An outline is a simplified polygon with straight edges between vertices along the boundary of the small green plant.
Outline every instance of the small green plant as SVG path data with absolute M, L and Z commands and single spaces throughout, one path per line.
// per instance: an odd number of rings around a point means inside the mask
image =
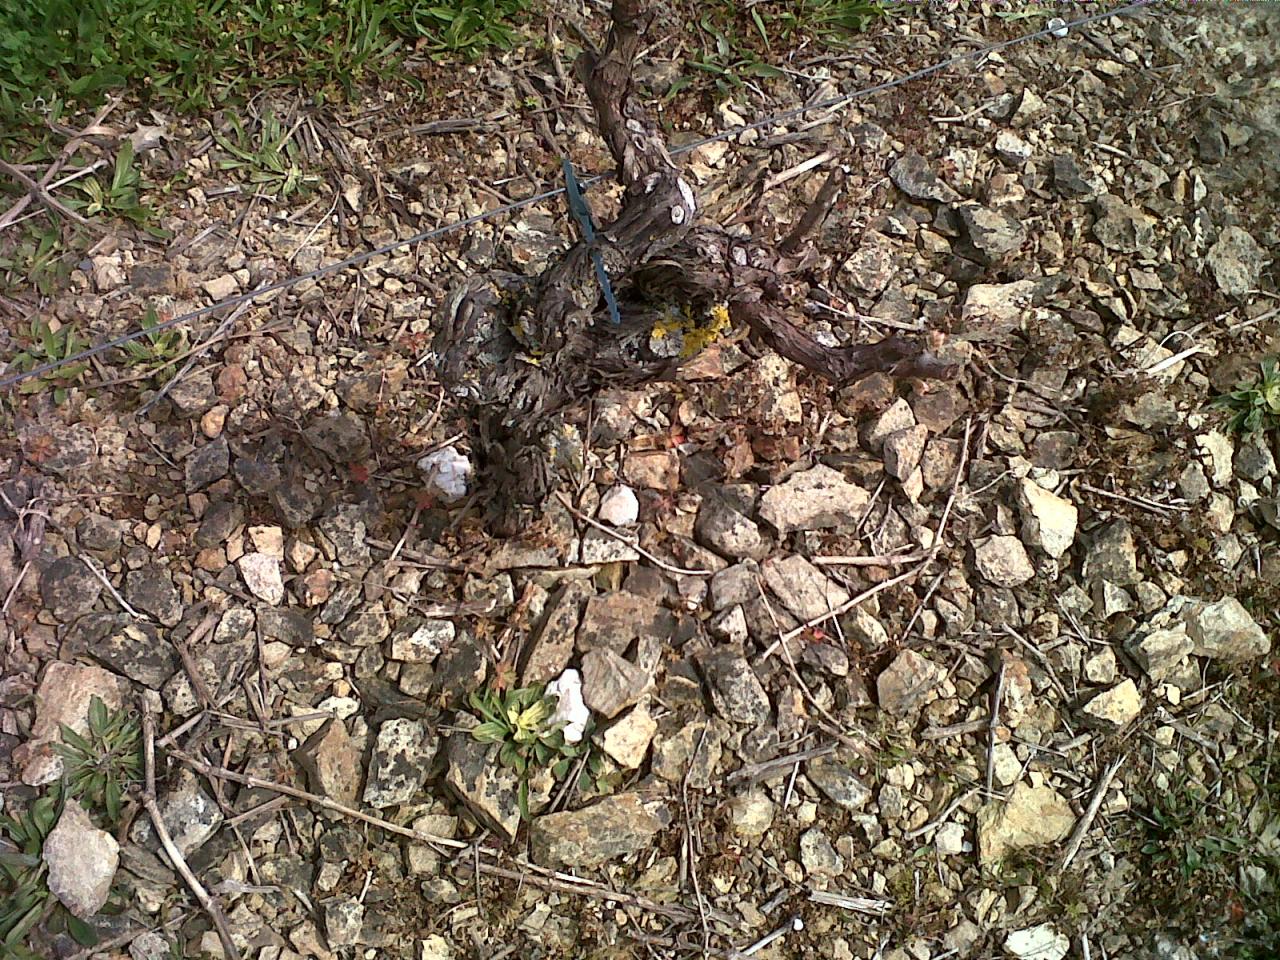
M 1232 415 L 1228 423 L 1229 428 L 1237 432 L 1250 433 L 1265 429 L 1280 427 L 1280 358 L 1270 357 L 1260 361 L 1260 377 L 1252 383 L 1215 398 L 1212 402 L 1213 406 L 1231 411 Z
M 83 946 L 94 946 L 98 941 L 97 933 L 91 925 L 69 913 L 47 887 L 47 867 L 42 857 L 43 844 L 61 816 L 62 792 L 56 787 L 32 803 L 24 813 L 16 816 L 0 816 L 0 913 L 0 960 L 37 960 L 41 955 L 32 950 L 27 941 L 32 930 L 43 920 L 51 932 L 65 931 Z
M 263 117 L 255 134 L 250 134 L 240 119 L 232 113 L 228 118 L 235 139 L 214 130 L 213 136 L 218 145 L 232 156 L 218 163 L 219 169 L 240 171 L 246 174 L 250 183 L 272 190 L 280 197 L 286 197 L 318 179 L 304 174 L 299 158 L 299 152 L 292 139 L 294 130 L 286 127 L 273 112 L 268 111 Z
M 22 226 L 21 231 L 15 230 L 16 236 L 0 249 L 0 290 L 18 292 L 34 288 L 46 296 L 51 296 L 65 280 L 70 270 L 63 257 L 64 249 L 62 236 L 58 226 L 41 221 L 33 220 Z
M 509 23 L 528 7 L 526 0 L 456 0 L 451 4 L 409 4 L 403 10 L 389 18 L 399 33 L 422 38 L 421 47 L 438 57 L 454 54 L 473 59 L 489 48 L 507 50 L 514 46 L 519 36 Z
M 150 234 L 162 239 L 168 239 L 172 234 L 150 224 L 154 211 L 140 200 L 139 191 L 144 184 L 135 162 L 135 154 L 132 141 L 126 138 L 122 143 L 116 157 L 110 179 L 105 181 L 93 176 L 83 177 L 73 183 L 85 199 L 68 201 L 68 206 L 87 217 L 102 214 L 127 219 Z
M 520 778 L 519 803 L 522 816 L 528 820 L 528 777 L 535 769 L 549 767 L 555 779 L 562 779 L 569 771 L 571 764 L 587 750 L 587 743 L 567 744 L 560 725 L 549 723 L 557 704 L 556 697 L 545 695 L 545 687 L 537 686 L 504 691 L 492 688 L 482 692 L 472 692 L 468 701 L 482 721 L 470 731 L 473 738 L 483 743 L 501 744 L 497 758 L 501 764 L 515 771 Z
M 765 57 L 773 48 L 775 40 L 792 47 L 800 37 L 809 37 L 827 46 L 838 45 L 852 34 L 863 32 L 875 20 L 893 13 L 890 5 L 872 0 L 796 0 L 777 12 L 769 12 L 767 4 L 709 3 L 695 25 L 705 42 L 698 56 L 688 62 L 690 67 L 713 76 L 718 91 L 722 96 L 754 79 L 770 79 L 785 76 L 785 71 L 767 62 Z M 668 98 L 687 85 L 687 81 L 674 83 Z
M 181 355 L 187 347 L 187 336 L 185 331 L 174 328 L 159 330 L 154 329 L 159 325 L 159 319 L 154 306 L 149 305 L 141 321 L 141 327 L 146 332 L 142 338 L 124 342 L 123 347 L 129 365 L 163 367 Z
M 82 736 L 64 724 L 61 728 L 62 742 L 54 745 L 54 749 L 63 759 L 66 788 L 70 795 L 104 811 L 111 822 L 119 820 L 123 797 L 128 786 L 138 780 L 142 774 L 141 732 L 137 719 L 124 710 L 109 710 L 99 697 L 94 696 L 90 704 L 87 735 Z
M 14 357 L 13 367 L 16 372 L 27 372 L 48 363 L 67 360 L 88 345 L 81 340 L 70 325 L 55 328 L 49 323 L 36 316 L 29 325 L 29 344 Z M 68 389 L 76 383 L 88 368 L 88 363 L 79 362 L 62 365 L 23 382 L 18 388 L 20 393 L 31 394 L 52 389 L 55 403 L 65 403 Z
M 0 941 L 0 960 L 35 960 L 39 955 L 23 942 L 42 920 L 48 933 L 66 932 L 83 946 L 93 946 L 99 941 L 94 927 L 68 912 L 48 888 L 42 848 L 62 813 L 64 798 L 76 798 L 89 813 L 104 814 L 108 823 L 118 823 L 126 788 L 140 777 L 142 769 L 141 734 L 137 719 L 124 710 L 112 710 L 97 695 L 90 700 L 87 735 L 81 735 L 66 725 L 61 726 L 62 742 L 53 745 L 64 764 L 63 780 L 37 799 L 19 816 L 0 816 Z

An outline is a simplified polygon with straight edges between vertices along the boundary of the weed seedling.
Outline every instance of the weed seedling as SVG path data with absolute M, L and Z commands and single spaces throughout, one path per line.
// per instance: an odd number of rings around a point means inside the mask
M 109 181 L 100 180 L 96 177 L 84 177 L 74 182 L 74 186 L 83 194 L 84 199 L 69 201 L 67 205 L 87 217 L 103 214 L 128 220 L 156 238 L 169 239 L 171 234 L 151 224 L 153 210 L 141 201 L 138 190 L 144 185 L 135 163 L 135 155 L 132 141 L 126 138 L 119 148 Z
M 184 352 L 187 346 L 186 332 L 175 328 L 169 328 L 157 331 L 159 319 L 154 306 L 148 306 L 140 324 L 146 335 L 139 339 L 127 341 L 123 345 L 127 363 L 133 366 L 151 366 L 158 369 L 170 363 Z
M 1260 430 L 1280 427 L 1280 358 L 1270 357 L 1260 362 L 1260 376 L 1254 383 L 1240 387 L 1213 400 L 1211 405 L 1233 412 L 1228 424 L 1230 429 L 1243 433 L 1252 433 Z
M 30 948 L 28 941 L 31 932 L 43 919 L 50 932 L 64 930 L 83 946 L 94 946 L 98 941 L 97 933 L 91 925 L 69 913 L 54 896 L 47 886 L 47 866 L 42 857 L 43 845 L 62 813 L 62 791 L 56 787 L 32 803 L 25 813 L 17 816 L 0 816 L 0 960 L 36 960 L 40 955 Z
M 38 317 L 33 319 L 29 328 L 30 343 L 14 357 L 14 372 L 26 372 L 48 363 L 67 360 L 85 347 L 87 343 L 79 339 L 71 326 L 54 327 Z M 65 403 L 68 389 L 75 384 L 88 368 L 88 364 L 81 362 L 62 365 L 23 382 L 18 388 L 19 393 L 32 394 L 52 388 L 55 403 Z
M 218 145 L 232 156 L 218 163 L 220 169 L 242 171 L 251 183 L 271 190 L 281 197 L 286 197 L 298 191 L 300 187 L 314 182 L 318 178 L 305 176 L 299 159 L 297 146 L 292 141 L 294 129 L 287 128 L 273 112 L 269 111 L 263 116 L 256 134 L 250 134 L 240 119 L 233 114 L 228 117 L 235 138 L 214 131 L 213 136 Z
M 556 697 L 546 695 L 544 687 L 526 687 L 508 691 L 490 690 L 472 693 L 468 701 L 482 722 L 471 730 L 472 737 L 483 743 L 501 744 L 497 758 L 501 764 L 515 771 L 520 778 L 519 801 L 521 815 L 529 820 L 528 797 L 528 777 L 535 769 L 550 767 L 557 780 L 568 774 L 571 763 L 588 749 L 586 743 L 566 744 L 560 725 L 549 722 L 556 708 Z
M 99 697 L 94 696 L 90 704 L 87 736 L 82 736 L 64 724 L 61 728 L 62 742 L 54 745 L 54 750 L 63 758 L 65 780 L 68 792 L 86 805 L 103 809 L 111 822 L 118 821 L 125 789 L 142 775 L 142 758 L 139 722 L 125 711 L 110 711 Z

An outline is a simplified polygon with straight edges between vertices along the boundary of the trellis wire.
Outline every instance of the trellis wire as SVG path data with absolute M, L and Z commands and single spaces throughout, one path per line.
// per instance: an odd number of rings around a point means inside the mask
M 560 186 L 487 211 L 389 243 L 298 275 L 269 283 L 254 289 L 196 309 L 149 327 L 125 334 L 62 359 L 48 362 L 23 372 L 0 378 L 0 390 L 7 389 L 61 367 L 87 359 L 132 341 L 199 318 L 225 308 L 233 307 L 292 287 L 300 283 L 342 271 L 399 249 L 435 239 L 456 231 L 517 211 L 563 194 L 566 188 Z M 1055 23 L 1040 30 L 958 54 L 898 78 L 815 103 L 794 108 L 672 149 L 671 155 L 681 155 L 712 143 L 737 137 L 747 132 L 772 126 L 808 113 L 841 108 L 856 100 L 889 90 L 964 62 L 1050 35 L 1061 36 L 1063 31 L 1126 14 L 1151 4 L 1155 0 L 1136 0 L 1123 6 L 1063 23 Z M 579 182 L 584 191 L 613 176 L 611 172 L 591 176 Z

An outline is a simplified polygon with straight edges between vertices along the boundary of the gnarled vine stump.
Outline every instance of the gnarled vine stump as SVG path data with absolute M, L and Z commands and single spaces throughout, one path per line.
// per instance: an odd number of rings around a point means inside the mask
M 900 377 L 945 378 L 956 372 L 920 343 L 894 336 L 874 343 L 833 348 L 817 343 L 786 317 L 808 289 L 801 274 L 816 258 L 804 240 L 828 214 L 841 185 L 838 173 L 829 180 L 792 233 L 779 244 L 732 237 L 718 225 L 699 223 L 696 194 L 673 162 L 657 129 L 633 94 L 633 65 L 652 16 L 644 0 L 614 0 L 611 31 L 603 54 L 584 54 L 577 64 L 625 192 L 619 217 L 600 228 L 594 244 L 577 242 L 534 280 L 498 272 L 473 278 L 451 298 L 435 347 L 442 382 L 474 403 L 480 454 L 497 493 L 516 506 L 539 506 L 554 486 L 553 439 L 560 411 L 608 386 L 631 386 L 670 377 L 689 356 L 667 332 L 683 326 L 685 344 L 707 342 L 731 325 L 745 327 L 769 348 L 840 386 L 877 371 Z M 592 263 L 593 249 L 602 256 L 620 307 L 621 324 L 612 323 Z

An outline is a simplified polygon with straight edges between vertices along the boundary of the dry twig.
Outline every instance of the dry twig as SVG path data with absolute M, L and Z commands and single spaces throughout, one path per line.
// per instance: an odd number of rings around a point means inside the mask
M 145 784 L 141 802 L 149 817 L 158 840 L 168 856 L 171 863 L 183 879 L 213 923 L 222 946 L 224 956 L 230 960 L 239 960 L 241 955 L 233 940 L 226 918 L 220 906 L 194 874 L 172 839 L 164 822 L 156 800 L 155 781 L 155 729 L 149 703 L 144 698 L 142 702 Z

